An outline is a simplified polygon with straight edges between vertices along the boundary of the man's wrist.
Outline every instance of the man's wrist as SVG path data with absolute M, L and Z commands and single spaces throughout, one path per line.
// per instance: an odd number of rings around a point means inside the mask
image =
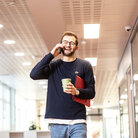
M 79 95 L 80 91 L 79 93 L 79 90 L 76 89 L 76 94 L 74 95 Z

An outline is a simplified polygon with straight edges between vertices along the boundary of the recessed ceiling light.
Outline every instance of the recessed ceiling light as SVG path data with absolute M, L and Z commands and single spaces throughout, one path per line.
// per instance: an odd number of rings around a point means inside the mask
M 13 54 L 16 56 L 24 56 L 24 53 L 22 52 L 17 52 Z
M 87 43 L 85 42 L 87 41 L 83 40 L 82 39 L 81 44 L 85 45 Z
M 0 24 L 0 29 L 4 27 L 2 26 L 4 25 Z
M 96 66 L 97 64 L 97 58 L 86 58 L 84 59 L 90 62 L 92 66 Z
M 95 39 L 99 38 L 99 36 L 100 24 L 84 24 L 84 38 L 87 39 Z
M 23 62 L 23 64 L 21 65 L 28 66 L 32 64 L 33 63 L 29 62 Z
M 10 0 L 9 5 L 14 5 L 15 4 L 15 0 Z
M 7 44 L 15 44 L 15 41 L 13 40 L 5 40 L 4 43 Z

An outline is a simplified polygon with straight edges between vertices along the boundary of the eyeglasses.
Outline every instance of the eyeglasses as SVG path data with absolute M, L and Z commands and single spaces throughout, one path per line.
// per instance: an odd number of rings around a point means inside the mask
M 76 43 L 72 41 L 68 42 L 70 41 L 65 40 L 63 41 L 62 42 L 63 45 L 68 45 L 68 44 L 72 46 L 76 45 Z

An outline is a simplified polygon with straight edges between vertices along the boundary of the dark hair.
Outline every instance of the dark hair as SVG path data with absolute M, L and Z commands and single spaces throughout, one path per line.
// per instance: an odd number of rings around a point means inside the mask
M 63 35 L 62 35 L 60 43 L 62 43 L 62 40 L 64 36 L 74 36 L 76 40 L 75 44 L 76 44 L 77 47 L 78 45 L 78 38 L 76 34 L 70 31 L 66 31 L 66 33 L 65 31 Z

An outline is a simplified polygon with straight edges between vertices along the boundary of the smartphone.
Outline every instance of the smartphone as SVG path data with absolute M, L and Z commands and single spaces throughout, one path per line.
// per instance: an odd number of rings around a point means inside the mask
M 60 54 L 61 54 L 61 53 L 63 50 L 63 48 L 59 48 L 58 50 Z

